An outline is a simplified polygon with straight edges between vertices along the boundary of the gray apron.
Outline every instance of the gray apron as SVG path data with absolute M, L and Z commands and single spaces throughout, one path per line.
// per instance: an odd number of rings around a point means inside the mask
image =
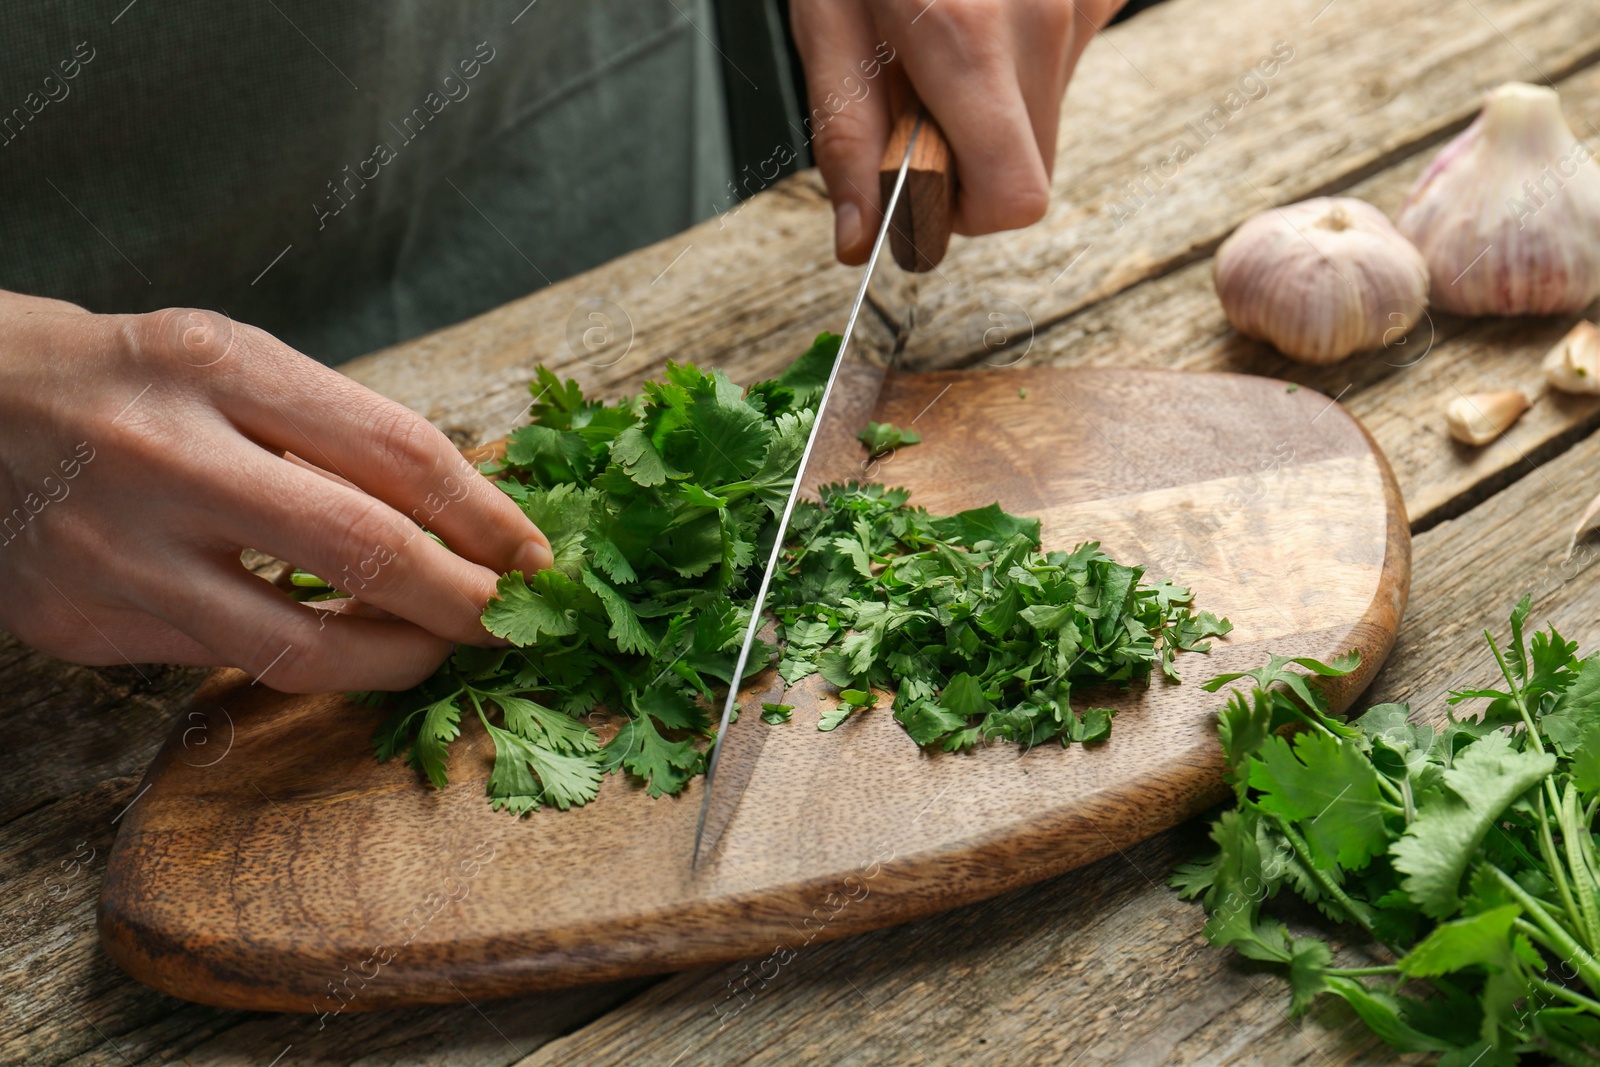
M 55 0 L 0 9 L 0 288 L 71 300 L 98 312 L 128 312 L 179 304 L 214 308 L 267 329 L 317 359 L 332 363 L 449 324 L 672 233 L 731 205 L 728 138 L 710 0 L 417 0 L 361 4 L 313 0 Z

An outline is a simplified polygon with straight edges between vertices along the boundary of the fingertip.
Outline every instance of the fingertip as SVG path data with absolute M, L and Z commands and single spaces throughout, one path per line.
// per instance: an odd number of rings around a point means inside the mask
M 553 553 L 547 540 L 542 533 L 536 530 L 537 537 L 524 542 L 517 550 L 513 558 L 511 569 L 520 571 L 527 577 L 537 572 L 552 567 L 554 562 Z
M 865 261 L 866 255 L 862 247 L 864 243 L 864 229 L 861 209 L 854 201 L 846 200 L 837 205 L 835 212 L 835 233 L 836 255 L 840 262 L 849 265 L 858 265 Z
M 952 221 L 952 231 L 969 237 L 1025 228 L 1043 219 L 1048 212 L 1051 200 L 1049 180 L 1043 176 L 1042 163 L 1039 174 L 991 177 L 978 186 L 963 185 L 958 188 L 957 205 Z

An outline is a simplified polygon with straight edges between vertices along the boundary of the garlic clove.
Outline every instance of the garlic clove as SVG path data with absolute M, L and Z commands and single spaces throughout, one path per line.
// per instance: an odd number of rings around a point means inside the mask
M 1527 396 L 1520 390 L 1457 396 L 1447 405 L 1445 415 L 1449 433 L 1456 440 L 1469 445 L 1484 445 L 1494 440 L 1507 430 L 1530 406 Z
M 1261 213 L 1245 222 L 1220 245 L 1213 264 L 1215 286 L 1228 319 L 1243 335 L 1267 341 L 1288 357 L 1317 364 L 1336 362 L 1355 352 L 1379 348 L 1404 336 L 1425 313 L 1429 276 L 1424 259 L 1377 208 L 1351 198 L 1318 198 Z
M 1559 97 L 1553 89 L 1510 82 L 1490 92 L 1477 121 L 1441 151 L 1411 190 L 1397 217 L 1397 227 L 1422 251 L 1432 274 L 1431 301 L 1437 306 L 1464 315 L 1574 314 L 1600 295 L 1600 167 L 1589 148 L 1576 138 L 1562 114 Z
M 1600 393 L 1600 328 L 1588 321 L 1581 321 L 1547 354 L 1542 363 L 1543 376 L 1553 388 L 1570 393 Z

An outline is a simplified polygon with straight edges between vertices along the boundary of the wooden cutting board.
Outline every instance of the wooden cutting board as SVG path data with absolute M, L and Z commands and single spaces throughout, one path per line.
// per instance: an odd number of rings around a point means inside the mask
M 1209 654 L 1179 658 L 1186 681 L 1107 695 L 1119 712 L 1107 744 L 1021 750 L 1006 742 L 965 754 L 921 752 L 883 708 L 857 716 L 830 734 L 816 730 L 826 687 L 810 678 L 790 692 L 794 720 L 770 730 L 749 784 L 710 862 L 690 869 L 701 779 L 676 798 L 651 799 L 624 778 L 610 777 L 590 806 L 518 819 L 491 811 L 483 795 L 493 746 L 469 727 L 452 751 L 450 788 L 433 792 L 403 763 L 377 764 L 369 742 L 379 716 L 335 696 L 293 697 L 269 692 L 233 670 L 216 674 L 175 728 L 123 822 L 104 877 L 99 926 L 107 952 L 136 979 L 176 996 L 227 1007 L 325 1013 L 482 998 L 742 958 L 752 961 L 720 1012 L 733 1012 L 809 944 L 907 920 L 1003 892 L 1091 861 L 1187 819 L 1224 796 L 1213 719 L 1219 699 L 1196 684 L 1218 671 L 1254 668 L 1271 652 L 1327 657 L 1358 647 L 1364 665 L 1330 692 L 1336 708 L 1350 704 L 1389 652 L 1408 592 L 1410 551 L 1405 512 L 1387 463 L 1361 426 L 1325 396 L 1260 377 L 1139 370 L 1032 369 L 902 375 L 887 381 L 874 417 L 921 430 L 924 442 L 870 468 L 870 478 L 912 488 L 914 501 L 941 513 L 998 502 L 1012 513 L 1041 517 L 1047 549 L 1098 539 L 1115 558 L 1191 584 L 1199 606 L 1232 619 L 1236 629 Z M 862 451 L 837 440 L 823 454 L 828 479 L 862 475 Z

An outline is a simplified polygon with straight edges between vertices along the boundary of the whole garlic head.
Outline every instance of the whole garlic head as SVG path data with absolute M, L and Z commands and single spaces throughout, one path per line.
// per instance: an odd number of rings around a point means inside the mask
M 1406 335 L 1426 311 L 1429 270 L 1421 254 L 1372 205 L 1351 198 L 1318 198 L 1259 214 L 1242 224 L 1219 248 L 1214 261 L 1214 282 L 1228 320 L 1244 335 L 1267 341 L 1288 357 L 1316 364 L 1333 363 L 1355 352 L 1381 347 Z
M 1410 192 L 1397 218 L 1398 228 L 1423 252 L 1432 273 L 1433 304 L 1463 315 L 1552 314 L 1578 312 L 1600 294 L 1600 165 L 1566 125 L 1556 90 L 1512 82 L 1490 92 L 1478 120 L 1440 152 Z

